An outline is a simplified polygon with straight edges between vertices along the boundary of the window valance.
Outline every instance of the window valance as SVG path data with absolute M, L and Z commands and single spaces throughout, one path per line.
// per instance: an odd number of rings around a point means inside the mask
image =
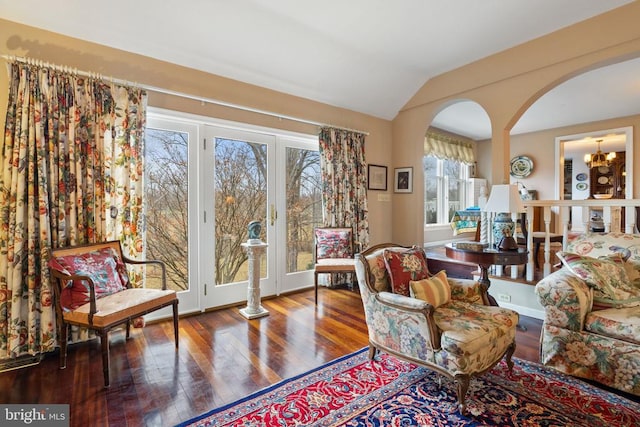
M 473 164 L 475 160 L 472 142 L 430 130 L 426 133 L 424 143 L 424 149 L 425 155 L 432 155 L 438 158 L 459 161 L 466 164 Z

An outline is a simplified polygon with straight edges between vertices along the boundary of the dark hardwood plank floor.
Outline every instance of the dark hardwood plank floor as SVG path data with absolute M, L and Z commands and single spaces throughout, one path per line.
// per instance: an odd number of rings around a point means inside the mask
M 314 306 L 312 289 L 263 301 L 263 306 L 270 312 L 269 316 L 249 321 L 240 315 L 237 308 L 230 308 L 182 318 L 180 322 L 180 348 L 175 352 L 170 320 L 132 330 L 132 337 L 125 343 L 123 330 L 111 333 L 111 388 L 103 389 L 99 340 L 69 346 L 67 369 L 58 370 L 58 354 L 47 355 L 39 365 L 0 373 L 0 403 L 70 403 L 71 426 L 168 426 L 184 421 L 214 408 L 234 401 L 279 381 L 302 373 L 367 345 L 367 333 L 361 301 L 357 292 L 344 289 L 320 289 L 318 307 Z M 518 331 L 516 357 L 537 362 L 541 321 L 521 316 L 521 322 L 528 331 Z

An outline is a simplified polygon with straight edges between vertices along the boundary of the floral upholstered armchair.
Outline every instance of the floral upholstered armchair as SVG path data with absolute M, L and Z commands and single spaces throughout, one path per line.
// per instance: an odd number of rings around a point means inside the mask
M 388 243 L 374 246 L 356 256 L 356 273 L 364 308 L 369 337 L 369 356 L 373 361 L 379 349 L 405 360 L 427 367 L 456 381 L 458 410 L 464 414 L 466 410 L 466 394 L 472 377 L 482 375 L 505 357 L 510 369 L 513 365 L 511 357 L 515 349 L 515 329 L 519 318 L 517 313 L 508 309 L 485 305 L 487 291 L 479 284 L 469 279 L 448 279 L 444 270 L 432 276 L 427 267 L 427 261 L 423 250 L 417 247 L 409 248 Z
M 619 390 L 640 396 L 640 235 L 617 233 L 598 234 L 589 233 L 569 242 L 565 251 L 557 253 L 564 267 L 544 278 L 536 286 L 535 291 L 539 301 L 546 311 L 541 336 L 540 363 L 567 374 L 596 381 Z

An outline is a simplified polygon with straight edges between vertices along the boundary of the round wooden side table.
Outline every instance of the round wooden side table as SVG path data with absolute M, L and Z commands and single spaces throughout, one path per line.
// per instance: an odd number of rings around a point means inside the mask
M 459 245 L 456 243 L 450 243 L 445 245 L 446 256 L 456 260 L 478 264 L 481 273 L 478 281 L 487 291 L 488 304 L 496 306 L 498 305 L 495 299 L 488 292 L 490 285 L 488 270 L 491 265 L 511 265 L 526 264 L 528 260 L 528 251 L 524 248 L 518 248 L 517 250 L 503 251 L 498 250 L 487 247 L 481 248 L 479 243 L 476 249 L 468 245 Z

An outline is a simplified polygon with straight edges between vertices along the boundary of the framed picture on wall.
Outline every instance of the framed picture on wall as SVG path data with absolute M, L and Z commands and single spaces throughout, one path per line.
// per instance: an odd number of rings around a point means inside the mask
M 412 193 L 412 167 L 406 167 L 402 168 L 395 168 L 394 192 L 399 193 Z
M 387 191 L 387 167 L 385 166 L 369 164 L 368 167 L 368 189 L 373 190 L 378 190 Z

